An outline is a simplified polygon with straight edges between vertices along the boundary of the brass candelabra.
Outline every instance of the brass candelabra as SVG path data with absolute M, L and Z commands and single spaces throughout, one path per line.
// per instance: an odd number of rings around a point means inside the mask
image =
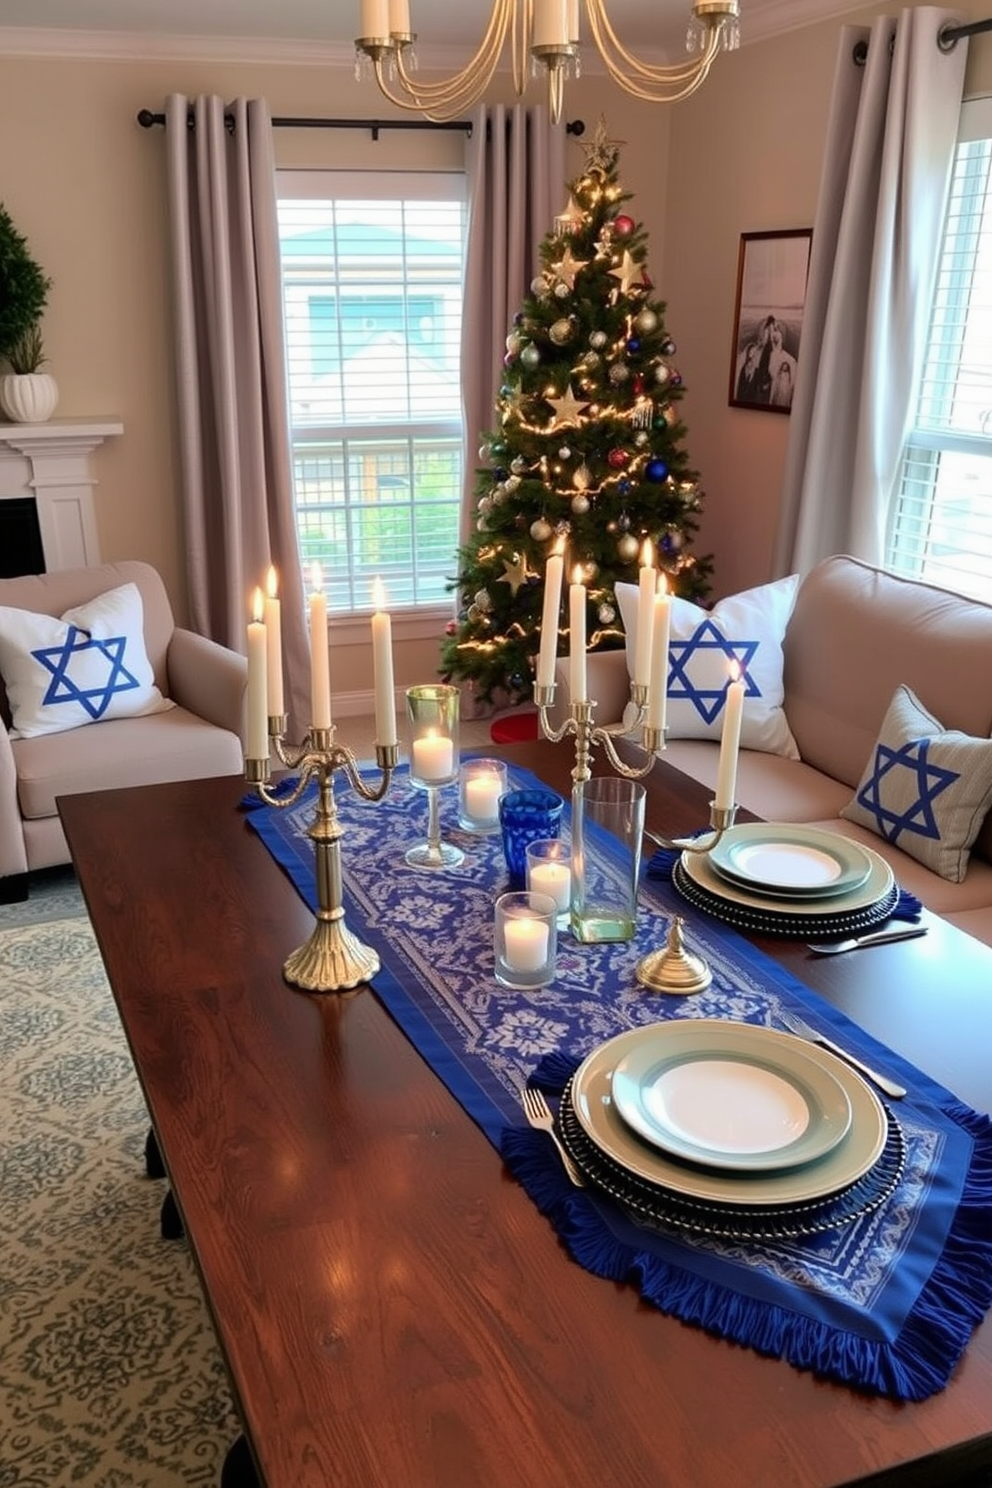
M 271 759 L 245 758 L 245 778 L 267 805 L 286 810 L 297 803 L 313 779 L 318 785 L 317 802 L 307 833 L 314 845 L 318 907 L 315 927 L 309 938 L 286 959 L 282 971 L 287 982 L 311 992 L 333 992 L 346 990 L 368 981 L 380 970 L 380 957 L 348 928 L 345 922 L 340 840 L 345 833 L 338 816 L 333 785 L 334 771 L 343 770 L 350 785 L 362 799 L 373 803 L 384 798 L 399 758 L 398 744 L 375 745 L 376 761 L 381 776 L 373 786 L 362 778 L 354 752 L 335 741 L 336 727 L 310 728 L 299 746 L 286 743 L 287 715 L 269 715 L 267 732 L 279 763 L 299 774 L 292 792 L 280 796 L 270 791 Z
M 646 714 L 648 689 L 643 684 L 631 683 L 631 700 L 637 716 L 611 725 L 593 725 L 594 702 L 588 699 L 570 700 L 568 717 L 555 729 L 548 714 L 554 703 L 556 683 L 545 685 L 534 683 L 534 696 L 543 735 L 553 742 L 560 742 L 571 733 L 576 739 L 576 761 L 572 771 L 574 811 L 576 791 L 591 777 L 592 750 L 601 744 L 611 765 L 621 775 L 634 781 L 645 778 L 653 768 L 657 750 L 665 748 L 665 730 L 647 725 Z M 642 957 L 634 971 L 638 981 L 650 990 L 681 993 L 698 992 L 710 983 L 711 974 L 701 958 L 689 955 L 684 949 L 681 917 L 675 917 L 666 947 Z M 734 823 L 737 806 L 719 807 L 715 800 L 710 802 L 710 833 L 704 837 L 670 838 L 653 832 L 644 834 L 656 845 L 669 851 L 702 854 L 710 852 Z M 614 742 L 621 738 L 633 739 L 640 729 L 640 745 L 648 757 L 643 765 L 630 765 L 620 757 Z

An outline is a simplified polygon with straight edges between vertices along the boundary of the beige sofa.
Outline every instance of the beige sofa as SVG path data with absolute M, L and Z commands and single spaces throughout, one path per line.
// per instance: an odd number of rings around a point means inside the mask
M 165 588 L 158 571 L 143 562 L 130 561 L 0 581 L 0 605 L 57 616 L 122 585 L 134 583 L 141 594 L 145 647 L 157 687 L 178 706 L 146 716 L 109 719 L 39 737 L 11 738 L 11 717 L 5 690 L 0 680 L 0 860 L 0 902 L 25 896 L 28 871 L 70 861 L 56 805 L 57 796 L 102 789 L 241 773 L 244 702 L 247 668 L 244 657 L 176 625 Z
M 900 883 L 932 910 L 992 945 L 992 818 L 979 832 L 963 882 L 949 882 L 879 836 L 840 817 L 872 754 L 879 729 L 897 685 L 906 684 L 944 727 L 982 738 L 992 735 L 992 607 L 925 584 L 893 576 L 854 559 L 840 555 L 821 562 L 801 583 L 784 638 L 784 712 L 801 757 L 797 760 L 751 750 L 741 752 L 737 790 L 738 802 L 768 820 L 817 824 L 866 844 L 886 858 Z M 589 657 L 589 692 L 597 700 L 596 722 L 619 719 L 630 696 L 625 652 L 617 651 Z M 715 787 L 718 743 L 695 739 L 670 739 L 664 758 L 693 777 Z M 568 662 L 558 665 L 555 716 L 563 717 L 568 703 Z

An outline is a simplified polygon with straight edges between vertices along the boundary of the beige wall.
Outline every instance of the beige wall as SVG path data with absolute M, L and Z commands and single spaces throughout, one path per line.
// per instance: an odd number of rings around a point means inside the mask
M 324 67 L 148 61 L 51 60 L 4 56 L 0 50 L 0 197 L 55 285 L 43 329 L 63 416 L 119 415 L 126 431 L 97 452 L 97 517 L 103 558 L 143 557 L 161 568 L 180 617 L 186 609 L 172 388 L 163 132 L 141 130 L 134 117 L 143 106 L 159 112 L 169 92 L 265 96 L 274 115 L 387 117 L 376 96 L 353 83 L 350 66 L 333 75 Z M 839 24 L 802 30 L 719 59 L 709 81 L 693 100 L 675 107 L 650 106 L 629 98 L 603 79 L 588 75 L 568 89 L 567 115 L 585 119 L 588 138 L 601 112 L 613 137 L 624 141 L 620 165 L 633 212 L 649 230 L 649 271 L 664 300 L 687 387 L 688 450 L 708 492 L 701 546 L 715 552 L 717 593 L 764 581 L 768 573 L 788 419 L 726 406 L 739 233 L 811 223 Z M 460 136 L 389 133 L 375 143 L 362 133 L 278 130 L 275 143 L 280 165 L 407 166 L 457 164 Z M 436 672 L 437 642 L 430 637 L 398 648 L 397 682 L 423 680 Z M 334 689 L 367 691 L 367 648 L 356 644 L 341 654 Z M 992 74 L 992 37 L 973 42 L 968 86 L 989 88 L 976 59 Z M 578 173 L 584 157 L 575 141 L 569 145 L 569 175 Z M 966 0 L 960 13 L 980 15 L 986 0 Z
M 834 22 L 800 30 L 719 58 L 704 89 L 673 111 L 665 224 L 665 291 L 688 394 L 684 407 L 689 433 L 688 448 L 703 477 L 706 499 L 698 549 L 715 553 L 714 592 L 718 597 L 769 579 L 789 424 L 787 416 L 727 406 L 740 233 L 812 226 L 830 97 L 843 23 Z M 971 39 L 966 87 L 969 94 L 992 90 L 992 33 Z M 967 0 L 954 12 L 963 20 L 984 18 L 988 0 Z M 867 7 L 844 21 L 862 24 L 896 6 Z

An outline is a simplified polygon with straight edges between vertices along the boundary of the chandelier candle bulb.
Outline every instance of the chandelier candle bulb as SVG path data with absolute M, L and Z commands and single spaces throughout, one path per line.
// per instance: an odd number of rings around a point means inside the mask
M 659 587 L 654 599 L 652 657 L 647 724 L 649 728 L 663 731 L 666 725 L 667 709 L 667 688 L 670 642 L 671 602 L 665 577 L 661 575 L 659 579 Z
M 634 682 L 648 688 L 651 678 L 651 664 L 654 630 L 654 616 L 657 582 L 657 573 L 653 561 L 653 550 L 649 539 L 643 545 L 639 574 L 638 613 L 634 671 Z
M 266 626 L 262 619 L 264 608 L 262 591 L 258 588 L 254 591 L 253 618 L 247 627 L 248 672 L 247 695 L 247 728 L 246 755 L 251 760 L 264 760 L 269 758 L 269 744 L 267 714 L 266 652 L 267 648 Z
M 330 681 L 326 599 L 322 587 L 322 575 L 319 563 L 313 563 L 311 570 L 312 591 L 308 600 L 311 659 L 311 724 L 314 729 L 327 729 L 331 727 Z
M 375 608 L 372 623 L 376 743 L 380 745 L 396 745 L 397 735 L 391 626 L 391 617 L 386 608 L 385 590 L 381 578 L 376 578 L 373 587 L 373 601 Z
M 537 678 L 538 685 L 544 687 L 553 686 L 557 651 L 557 642 L 564 559 L 559 545 L 549 557 L 546 564 L 541 633 Z
M 407 36 L 411 34 L 411 26 L 408 0 L 388 0 L 389 32 L 391 36 Z
M 567 45 L 571 39 L 569 24 L 569 14 L 571 7 L 568 0 L 534 0 L 531 44 L 532 48 L 549 46 L 558 47 Z
M 411 752 L 411 772 L 424 782 L 444 781 L 450 779 L 453 771 L 453 741 L 448 737 L 440 734 L 435 730 L 431 730 L 423 736 L 412 741 Z
M 582 581 L 581 568 L 575 567 L 569 593 L 570 615 L 570 686 L 572 702 L 587 701 L 586 628 L 586 588 Z
M 735 803 L 736 780 L 745 686 L 735 662 L 732 671 L 732 680 L 728 683 L 721 740 L 715 797 L 715 807 L 720 810 L 730 810 Z
M 389 35 L 389 0 L 361 0 L 361 25 L 363 38 L 387 39 Z
M 269 716 L 281 716 L 284 712 L 284 691 L 282 661 L 281 622 L 281 604 L 278 598 L 278 576 L 275 567 L 270 565 L 267 575 L 264 614 L 267 643 L 267 706 Z

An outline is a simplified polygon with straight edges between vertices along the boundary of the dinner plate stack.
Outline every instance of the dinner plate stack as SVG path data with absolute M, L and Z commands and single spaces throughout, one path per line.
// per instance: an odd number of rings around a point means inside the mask
M 838 1227 L 878 1206 L 893 1190 L 903 1171 L 905 1150 L 900 1126 L 873 1090 L 845 1061 L 806 1041 L 766 1027 L 721 1020 L 687 1019 L 654 1024 L 615 1036 L 587 1056 L 564 1092 L 559 1117 L 562 1139 L 584 1175 L 642 1220 L 726 1238 L 785 1238 Z
M 741 929 L 759 933 L 826 939 L 857 933 L 887 919 L 897 904 L 898 892 L 891 869 L 878 854 L 838 834 L 799 824 L 754 823 L 731 827 L 709 853 L 683 852 L 673 871 L 673 884 L 691 904 Z

